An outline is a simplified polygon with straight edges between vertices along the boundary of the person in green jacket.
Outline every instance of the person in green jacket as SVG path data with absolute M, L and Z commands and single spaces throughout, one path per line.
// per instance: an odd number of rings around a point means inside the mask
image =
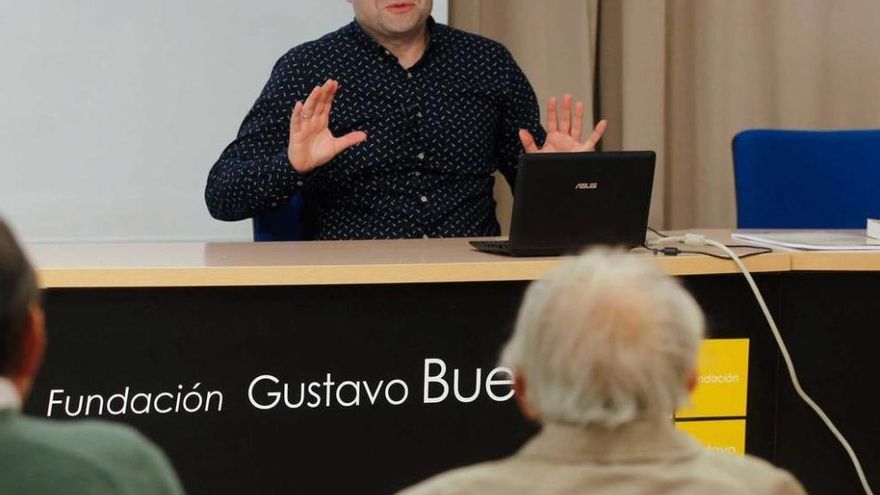
M 45 319 L 40 303 L 40 295 L 34 271 L 7 225 L 0 218 L 0 494 L 43 495 L 71 494 L 84 495 L 182 495 L 183 490 L 171 465 L 160 449 L 130 427 L 99 421 L 58 422 L 27 417 L 20 413 L 22 403 L 27 397 L 42 360 L 46 344 Z

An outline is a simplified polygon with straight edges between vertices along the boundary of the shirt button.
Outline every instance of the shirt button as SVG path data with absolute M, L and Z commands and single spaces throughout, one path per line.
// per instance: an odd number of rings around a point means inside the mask
M 301 181 L 297 181 L 296 184 L 298 186 L 303 186 L 303 182 Z
M 408 79 L 412 79 L 413 78 L 413 74 L 411 72 L 407 72 L 407 77 Z
M 426 153 L 422 152 L 418 154 L 417 157 L 420 160 L 424 160 L 425 156 L 425 154 Z
M 424 195 L 420 197 L 421 202 L 426 203 L 428 202 L 428 198 Z

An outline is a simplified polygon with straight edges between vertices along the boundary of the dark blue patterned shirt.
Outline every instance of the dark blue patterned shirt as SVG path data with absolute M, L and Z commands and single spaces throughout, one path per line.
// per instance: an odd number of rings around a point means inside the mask
M 539 110 L 533 89 L 509 52 L 499 43 L 429 21 L 430 42 L 422 59 L 408 70 L 354 22 L 317 40 L 293 48 L 278 61 L 265 88 L 244 121 L 236 140 L 227 147 L 209 174 L 205 196 L 211 215 L 221 220 L 243 220 L 288 202 L 295 193 L 301 193 L 314 224 L 312 236 L 319 239 L 348 239 L 485 236 L 499 234 L 493 195 L 493 172 L 499 169 L 513 186 L 518 158 L 522 151 L 517 129 L 529 129 L 541 144 L 546 136 L 539 123 Z M 328 163 L 306 174 L 298 174 L 288 161 L 289 123 L 295 101 L 305 100 L 312 89 L 329 79 L 339 80 L 340 88 L 330 114 L 330 129 L 336 137 L 354 130 L 366 131 L 368 140 L 342 153 Z

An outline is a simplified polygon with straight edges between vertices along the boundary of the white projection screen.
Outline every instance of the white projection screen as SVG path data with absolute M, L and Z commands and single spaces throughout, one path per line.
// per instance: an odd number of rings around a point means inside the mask
M 250 240 L 251 222 L 224 223 L 211 219 L 204 205 L 203 192 L 208 171 L 224 147 L 234 138 L 240 123 L 266 81 L 274 62 L 291 47 L 337 29 L 354 18 L 351 5 L 344 0 L 94 0 L 82 3 L 65 0 L 0 0 L 0 213 L 27 242 L 118 242 Z M 447 22 L 447 1 L 435 1 L 435 19 Z

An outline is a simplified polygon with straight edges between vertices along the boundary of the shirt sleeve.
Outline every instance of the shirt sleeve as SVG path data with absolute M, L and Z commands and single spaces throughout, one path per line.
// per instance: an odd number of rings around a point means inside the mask
M 277 62 L 268 81 L 254 105 L 242 123 L 237 137 L 222 153 L 220 157 L 210 170 L 205 191 L 205 201 L 211 215 L 218 220 L 234 221 L 248 218 L 279 205 L 287 203 L 307 178 L 295 171 L 288 160 L 289 126 L 293 107 L 296 100 L 305 98 L 301 76 L 293 55 L 289 53 Z
M 506 59 L 504 81 L 504 90 L 502 94 L 500 127 L 496 139 L 496 157 L 499 171 L 504 175 L 512 189 L 515 185 L 519 156 L 524 152 L 518 133 L 520 129 L 526 129 L 531 132 L 539 146 L 543 146 L 546 135 L 544 128 L 540 125 L 540 111 L 535 93 L 527 78 L 515 61 L 510 53 L 505 49 L 503 55 Z

